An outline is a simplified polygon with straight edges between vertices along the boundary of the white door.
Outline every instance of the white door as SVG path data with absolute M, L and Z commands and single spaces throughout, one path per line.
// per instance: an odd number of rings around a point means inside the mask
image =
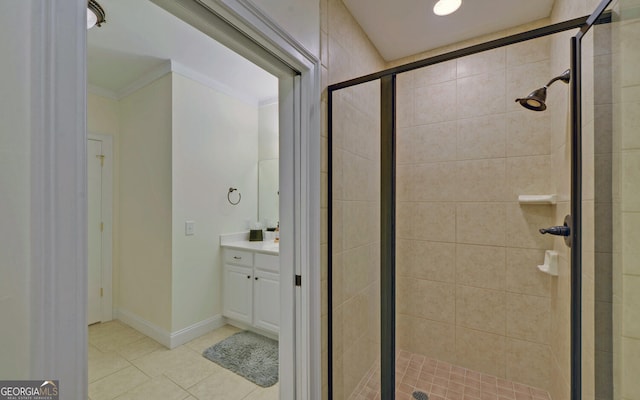
M 102 168 L 103 162 L 102 141 L 98 140 L 88 139 L 87 150 L 88 183 L 87 187 L 88 207 L 88 299 L 87 312 L 88 324 L 92 324 L 101 321 L 102 269 L 102 233 L 103 229 L 102 218 Z

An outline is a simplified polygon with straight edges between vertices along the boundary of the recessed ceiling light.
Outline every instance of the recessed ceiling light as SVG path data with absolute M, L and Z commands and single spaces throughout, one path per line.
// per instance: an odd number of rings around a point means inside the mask
M 87 13 L 87 29 L 89 29 L 96 25 L 99 27 L 105 22 L 105 13 L 103 8 L 94 0 L 88 0 Z
M 440 0 L 433 6 L 433 11 L 436 15 L 441 16 L 449 15 L 457 10 L 461 6 L 462 0 Z

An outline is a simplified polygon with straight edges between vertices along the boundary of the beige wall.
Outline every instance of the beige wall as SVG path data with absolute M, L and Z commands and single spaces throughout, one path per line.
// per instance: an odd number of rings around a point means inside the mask
M 219 239 L 220 234 L 247 230 L 246 221 L 256 221 L 258 204 L 257 164 L 258 158 L 258 108 L 196 82 L 179 74 L 172 73 L 172 127 L 171 160 L 172 203 L 171 272 L 172 322 L 171 331 L 175 332 L 222 313 L 222 266 Z M 237 188 L 243 196 L 241 201 L 236 207 L 228 203 L 227 196 L 229 186 Z M 185 223 L 188 219 L 196 223 L 196 235 L 185 236 Z
M 168 74 L 128 96 L 120 101 L 120 168 L 123 172 L 120 177 L 120 219 L 119 240 L 120 252 L 119 307 L 169 332 L 172 327 L 172 264 L 172 148 L 172 76 Z
M 398 77 L 397 257 L 397 340 L 398 348 L 548 390 L 550 349 L 549 324 L 551 278 L 535 268 L 544 260 L 544 250 L 552 248 L 552 238 L 538 234 L 537 229 L 551 224 L 553 207 L 548 205 L 519 205 L 518 194 L 553 194 L 550 178 L 550 121 L 548 115 L 525 110 L 512 100 L 527 94 L 548 80 L 550 38 L 537 40 L 485 52 L 403 74 Z
M 383 60 L 340 0 L 320 0 L 320 9 L 322 84 L 322 156 L 321 177 L 322 187 L 321 216 L 323 225 L 321 246 L 322 284 L 322 330 L 323 334 L 322 347 L 322 388 L 323 398 L 327 399 L 327 356 L 328 352 L 327 339 L 328 314 L 327 301 L 327 267 L 328 253 L 327 230 L 327 179 L 328 169 L 327 88 L 329 84 L 381 70 L 385 67 Z M 372 281 L 357 280 L 353 282 L 356 286 L 347 289 L 347 296 L 342 296 L 342 290 L 338 290 L 340 296 L 334 299 L 334 355 L 337 359 L 334 363 L 334 399 L 347 398 L 371 366 L 375 356 L 370 346 L 376 341 L 375 336 L 369 336 L 359 343 L 356 339 L 365 334 L 374 335 L 378 332 L 360 332 L 364 325 L 371 326 L 373 311 L 366 308 L 380 303 L 365 296 L 374 296 L 375 277 Z M 377 123 L 375 119 L 367 117 L 368 113 L 377 113 L 375 103 L 363 106 L 358 104 L 363 97 L 349 98 L 342 99 L 342 104 L 359 113 L 353 119 L 346 117 L 344 122 L 352 126 L 361 120 Z M 363 262 L 376 254 L 361 254 L 359 262 L 354 264 L 354 268 L 363 268 L 371 272 L 370 267 L 375 268 L 376 264 L 364 266 Z M 362 312 L 359 319 L 348 321 L 348 326 L 340 323 L 345 315 L 350 316 L 358 312 Z M 370 174 L 360 169 L 361 177 L 353 175 L 351 179 L 362 180 L 357 187 L 362 188 L 362 184 Z M 354 248 L 347 256 L 358 257 L 355 242 L 349 241 L 347 248 Z M 374 248 L 373 239 L 367 236 L 366 245 L 361 250 Z M 334 278 L 334 292 L 337 285 L 345 281 L 342 276 Z M 367 162 L 363 154 L 351 154 L 363 163 Z M 375 95 L 377 87 L 373 82 L 374 87 L 370 87 L 367 95 Z M 368 143 L 374 143 L 375 139 L 358 137 Z M 341 222 L 342 216 L 336 215 L 333 222 Z M 345 239 L 334 239 L 334 246 Z M 334 271 L 340 271 L 340 266 L 334 264 Z M 371 214 L 366 221 L 376 224 L 378 220 L 370 221 Z M 368 211 L 375 213 L 373 205 Z M 346 335 L 347 347 L 342 336 Z M 339 246 L 338 252 L 345 253 Z M 346 304 L 347 314 L 343 313 Z M 366 279 L 372 277 L 368 273 Z M 355 207 L 350 210 L 357 212 Z M 349 222 L 350 227 L 356 226 Z

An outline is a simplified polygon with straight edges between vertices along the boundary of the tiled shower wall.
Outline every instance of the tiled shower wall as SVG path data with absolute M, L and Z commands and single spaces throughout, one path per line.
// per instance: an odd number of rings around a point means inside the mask
M 344 177 L 347 185 L 342 192 L 338 191 L 334 211 L 334 239 L 334 274 L 333 322 L 334 356 L 333 369 L 334 399 L 346 399 L 371 366 L 377 353 L 373 347 L 378 335 L 377 321 L 379 306 L 377 276 L 379 251 L 375 250 L 379 234 L 376 200 L 370 194 L 379 186 L 369 187 L 369 183 L 378 185 L 377 164 L 371 161 L 372 145 L 379 145 L 379 85 L 373 83 L 363 90 L 346 91 L 334 98 L 335 109 L 344 112 L 333 114 L 340 122 L 339 128 L 333 131 L 344 133 L 343 140 L 334 147 L 334 165 L 341 160 L 335 158 L 337 153 L 345 155 L 342 169 L 349 175 Z M 328 398 L 328 224 L 328 176 L 327 85 L 385 69 L 385 63 L 360 27 L 340 0 L 320 0 L 321 24 L 322 106 L 322 166 L 321 170 L 322 192 L 322 241 L 321 246 L 322 268 L 322 399 Z M 372 131 L 364 132 L 363 126 L 368 126 Z M 346 263 L 350 268 L 341 268 Z
M 432 66 L 398 76 L 397 263 L 397 340 L 398 348 L 549 390 L 551 279 L 535 267 L 543 261 L 545 249 L 552 249 L 553 239 L 539 234 L 537 229 L 553 224 L 553 205 L 520 205 L 517 200 L 519 194 L 549 194 L 554 192 L 551 176 L 551 136 L 549 114 L 527 111 L 513 101 L 546 83 L 553 74 L 550 70 L 550 38 L 542 38 Z
M 333 280 L 333 380 L 335 398 L 347 399 L 378 358 L 380 343 L 380 282 L 379 278 L 380 264 L 380 126 L 380 88 L 377 81 L 334 92 L 333 116 L 334 120 L 333 137 Z

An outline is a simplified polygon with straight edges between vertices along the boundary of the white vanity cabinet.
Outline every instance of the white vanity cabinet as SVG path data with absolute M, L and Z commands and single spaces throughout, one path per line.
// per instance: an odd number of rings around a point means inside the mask
M 223 315 L 230 319 L 274 333 L 279 333 L 280 292 L 279 279 L 279 256 L 270 254 L 228 248 L 224 248 L 223 253 L 224 260 L 223 275 Z

